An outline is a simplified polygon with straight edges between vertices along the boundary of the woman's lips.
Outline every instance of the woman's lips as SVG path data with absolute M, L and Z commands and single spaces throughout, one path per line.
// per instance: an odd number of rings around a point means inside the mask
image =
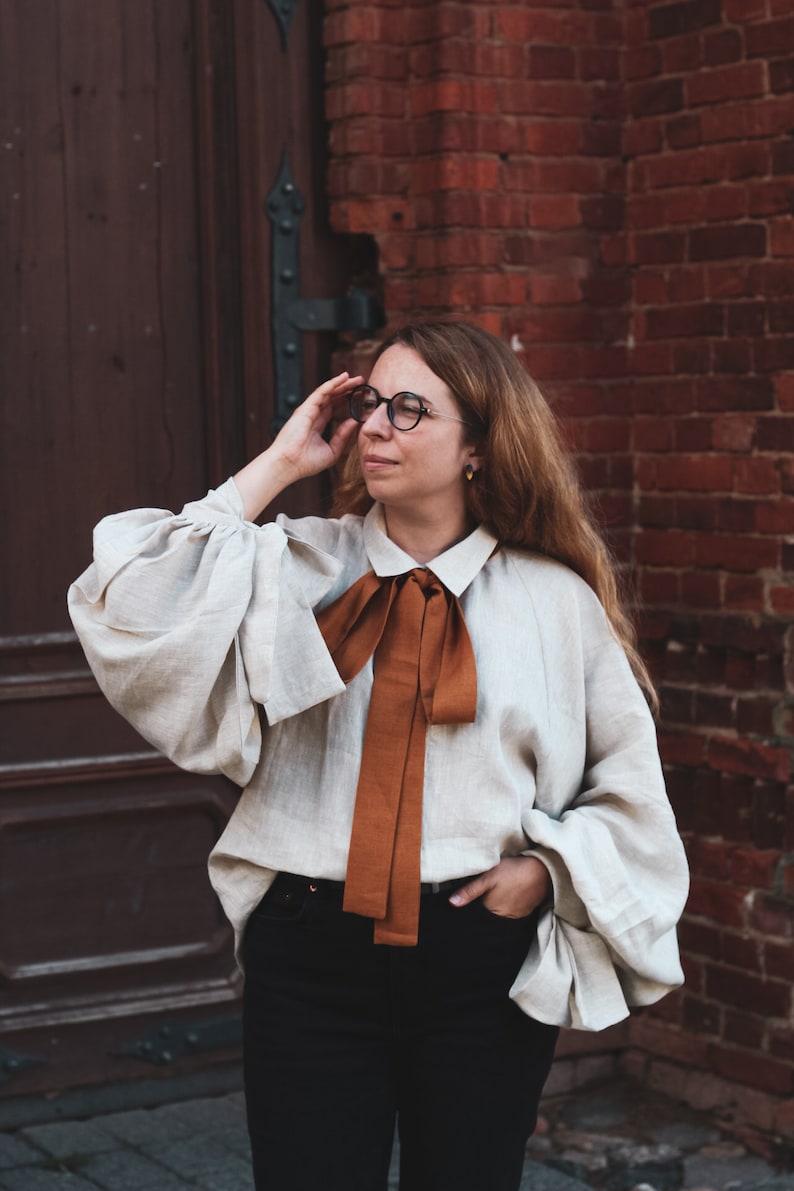
M 373 455 L 363 457 L 363 465 L 366 470 L 379 470 L 396 465 L 394 461 L 386 458 Z

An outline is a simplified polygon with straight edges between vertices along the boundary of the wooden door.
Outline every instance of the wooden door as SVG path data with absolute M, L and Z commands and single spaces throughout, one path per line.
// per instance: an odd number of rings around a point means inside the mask
M 85 664 L 65 614 L 65 588 L 90 560 L 91 527 L 106 513 L 143 505 L 176 508 L 216 484 L 268 441 L 273 413 L 273 361 L 269 221 L 264 207 L 286 151 L 307 209 L 301 228 L 301 264 L 326 294 L 345 292 L 342 252 L 325 225 L 320 2 L 278 4 L 281 23 L 290 15 L 289 38 L 267 0 L 174 0 L 149 6 L 130 0 L 6 0 L 0 7 L 0 310 L 1 492 L 0 572 L 0 1096 L 186 1072 L 237 1056 L 240 980 L 232 960 L 230 932 L 206 878 L 206 858 L 239 793 L 227 780 L 181 774 L 141 740 L 104 702 Z M 327 370 L 331 336 L 305 336 L 305 384 L 315 384 Z M 326 494 L 318 483 L 289 498 L 292 512 L 321 508 Z

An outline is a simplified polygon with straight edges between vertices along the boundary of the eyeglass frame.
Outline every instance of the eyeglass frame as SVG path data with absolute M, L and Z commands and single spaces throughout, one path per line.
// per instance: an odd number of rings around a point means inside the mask
M 454 416 L 445 414 L 427 407 L 420 396 L 410 391 L 404 390 L 397 392 L 390 398 L 383 397 L 376 388 L 368 383 L 355 386 L 347 395 L 350 416 L 360 425 L 364 425 L 375 412 L 380 405 L 385 404 L 387 408 L 387 415 L 390 425 L 399 432 L 408 432 L 417 428 L 424 416 L 437 417 L 458 422 L 471 428 L 475 428 L 472 423 Z M 395 424 L 392 403 L 399 397 L 409 397 L 418 403 L 419 409 L 415 422 L 410 427 L 400 427 Z M 376 400 L 374 408 L 367 417 L 362 420 L 354 415 L 352 405 L 354 396 L 363 390 L 368 390 L 374 394 Z

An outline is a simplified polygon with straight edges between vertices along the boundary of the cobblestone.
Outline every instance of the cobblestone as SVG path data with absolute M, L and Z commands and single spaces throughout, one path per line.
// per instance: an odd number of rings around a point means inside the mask
M 723 1122 L 629 1084 L 613 1084 L 549 1098 L 544 1101 L 536 1135 L 529 1141 L 521 1191 L 794 1191 L 794 1171 L 777 1169 L 740 1143 Z M 152 1108 L 100 1114 L 85 1120 L 34 1125 L 0 1134 L 0 1191 L 253 1191 L 243 1098 L 239 1091 L 225 1095 L 183 1101 Z M 399 1152 L 396 1146 L 388 1181 L 389 1191 L 397 1191 Z

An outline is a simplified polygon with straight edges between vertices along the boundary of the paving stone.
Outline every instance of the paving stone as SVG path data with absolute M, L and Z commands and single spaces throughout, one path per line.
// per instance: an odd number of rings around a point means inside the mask
M 226 1147 L 211 1136 L 201 1136 L 188 1140 L 180 1140 L 168 1145 L 147 1150 L 147 1156 L 171 1171 L 187 1179 L 195 1179 L 207 1172 L 218 1171 L 240 1164 L 241 1160 Z
M 554 1142 L 560 1146 L 589 1152 L 602 1153 L 617 1149 L 632 1146 L 632 1140 L 629 1136 L 600 1133 L 574 1129 L 564 1127 L 557 1130 L 553 1136 Z
M 683 1164 L 678 1161 L 661 1162 L 653 1161 L 643 1163 L 626 1165 L 613 1170 L 607 1178 L 604 1184 L 606 1191 L 633 1191 L 641 1187 L 649 1187 L 656 1191 L 679 1191 L 682 1185 L 683 1175 Z
M 237 1158 L 233 1155 L 229 1155 L 223 1168 L 205 1172 L 195 1178 L 195 1185 L 207 1191 L 254 1191 L 253 1174 L 249 1163 Z
M 51 1171 L 28 1166 L 0 1172 L 0 1187 L 5 1191 L 96 1191 L 96 1185 L 70 1172 Z M 154 1191 L 151 1186 L 148 1191 Z
M 589 1184 L 545 1164 L 541 1164 L 528 1160 L 524 1165 L 520 1191 L 590 1191 Z
M 702 1152 L 688 1156 L 684 1162 L 684 1188 L 712 1188 L 716 1191 L 724 1191 L 728 1188 L 737 1188 L 743 1184 L 756 1184 L 771 1180 L 775 1175 L 774 1169 L 762 1159 L 751 1156 L 714 1156 Z
M 649 1130 L 649 1134 L 657 1143 L 670 1145 L 681 1151 L 691 1151 L 718 1142 L 721 1135 L 719 1130 L 705 1126 L 693 1124 L 689 1122 L 674 1122 L 669 1124 Z
M 760 1182 L 742 1183 L 736 1191 L 794 1191 L 794 1173 L 778 1175 Z
M 611 1156 L 615 1162 L 635 1166 L 653 1163 L 661 1164 L 678 1161 L 682 1156 L 681 1151 L 671 1145 L 662 1143 L 655 1145 L 636 1145 L 622 1146 L 614 1150 Z
M 162 1166 L 135 1152 L 119 1150 L 115 1152 L 96 1155 L 87 1162 L 83 1172 L 94 1188 L 99 1187 L 106 1191 L 182 1191 L 191 1184 L 167 1170 Z
M 245 1116 L 237 1104 L 224 1098 L 188 1101 L 164 1106 L 153 1111 L 155 1115 L 165 1120 L 173 1120 L 188 1129 L 193 1136 L 220 1128 L 228 1125 L 245 1124 Z
M 172 1116 L 164 1117 L 156 1111 L 138 1109 L 95 1118 L 94 1122 L 98 1128 L 115 1139 L 135 1147 L 144 1149 L 150 1146 L 165 1145 L 179 1138 L 192 1136 L 191 1128 Z
M 600 1096 L 574 1100 L 562 1110 L 561 1119 L 568 1125 L 576 1129 L 587 1130 L 605 1129 L 625 1124 L 627 1116 L 626 1105 L 614 1097 Z
M 17 1135 L 11 1134 L 0 1134 L 0 1171 L 39 1161 L 41 1156 L 40 1151 L 32 1147 L 23 1139 Z
M 18 1135 L 41 1151 L 59 1158 L 96 1154 L 112 1150 L 115 1145 L 114 1141 L 91 1121 L 72 1121 L 30 1126 L 21 1130 Z

